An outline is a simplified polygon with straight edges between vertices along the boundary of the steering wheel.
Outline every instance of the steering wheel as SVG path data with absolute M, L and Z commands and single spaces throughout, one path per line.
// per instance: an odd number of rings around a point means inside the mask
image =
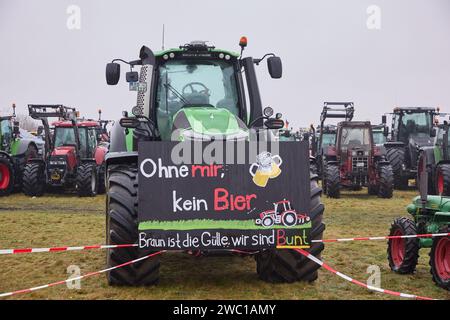
M 210 91 L 203 83 L 199 82 L 189 82 L 191 83 L 187 83 L 182 89 L 182 93 L 183 95 L 188 94 L 186 91 L 187 88 L 189 88 L 191 92 L 190 93 L 190 94 L 195 93 L 201 93 L 207 95 L 209 95 L 209 91 Z M 202 90 L 199 91 L 195 90 L 194 86 L 198 86 L 202 87 Z

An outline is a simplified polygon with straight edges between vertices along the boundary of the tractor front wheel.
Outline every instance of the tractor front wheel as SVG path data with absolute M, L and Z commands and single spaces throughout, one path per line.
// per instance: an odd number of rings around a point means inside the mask
M 450 196 L 450 164 L 442 164 L 437 167 L 436 171 L 435 188 L 438 195 L 443 196 Z
M 41 196 L 44 194 L 46 183 L 44 168 L 44 164 L 36 162 L 27 163 L 24 168 L 23 174 L 22 189 L 25 195 L 30 196 Z
M 340 174 L 339 167 L 336 165 L 326 165 L 324 171 L 325 180 L 324 184 L 326 184 L 326 193 L 328 197 L 333 198 L 340 198 Z
M 138 242 L 138 213 L 137 209 L 138 203 L 138 173 L 137 166 L 119 165 L 111 165 L 108 170 L 106 221 L 106 232 L 107 244 L 111 245 L 126 244 L 134 244 Z M 159 273 L 160 261 L 158 256 L 154 256 L 123 267 L 112 270 L 107 273 L 107 280 L 110 285 L 147 286 L 157 284 L 159 279 Z M 107 266 L 108 268 L 123 264 L 132 260 L 144 257 L 152 252 L 148 250 L 140 249 L 137 247 L 125 247 L 127 248 L 108 249 L 107 256 Z
M 378 197 L 383 198 L 392 198 L 393 194 L 393 189 L 394 177 L 392 167 L 389 165 L 382 165 L 379 170 L 378 191 Z
M 262 251 L 255 256 L 257 267 L 257 272 L 260 279 L 272 283 L 289 283 L 297 281 L 306 281 L 311 282 L 317 279 L 320 266 L 293 249 L 272 249 Z M 320 200 L 321 190 L 317 183 L 317 175 L 311 175 L 311 194 L 310 211 L 309 215 L 312 222 L 312 227 L 310 235 L 311 240 L 321 240 L 325 226 L 322 221 L 324 207 Z M 307 251 L 319 259 L 324 248 L 323 243 L 318 242 L 314 242 Z
M 402 274 L 409 274 L 414 272 L 419 258 L 419 238 L 395 238 L 393 239 L 389 239 L 388 244 L 388 259 L 390 268 L 395 272 Z M 410 219 L 403 217 L 395 220 L 391 226 L 390 236 L 409 236 L 417 234 L 415 222 Z
M 0 196 L 6 196 L 8 195 L 13 191 L 14 187 L 14 167 L 10 157 L 4 154 L 0 154 Z
M 450 290 L 450 237 L 435 237 L 433 241 L 432 247 L 430 251 L 430 259 L 431 273 L 433 277 L 434 282 L 439 286 L 447 290 Z M 444 229 L 442 232 L 447 233 L 449 229 Z
M 83 197 L 95 196 L 97 194 L 98 184 L 98 178 L 97 174 L 96 165 L 91 163 L 86 163 L 79 166 L 77 170 L 76 185 L 78 196 Z

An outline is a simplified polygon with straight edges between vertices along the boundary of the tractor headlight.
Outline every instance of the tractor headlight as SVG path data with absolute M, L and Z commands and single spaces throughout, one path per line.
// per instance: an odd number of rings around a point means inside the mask
M 50 160 L 50 165 L 60 166 L 64 166 L 66 165 L 66 161 L 64 160 Z
M 357 152 L 356 151 L 352 151 L 352 156 L 357 156 Z
M 369 154 L 369 151 L 365 151 L 364 154 L 366 156 L 370 155 Z

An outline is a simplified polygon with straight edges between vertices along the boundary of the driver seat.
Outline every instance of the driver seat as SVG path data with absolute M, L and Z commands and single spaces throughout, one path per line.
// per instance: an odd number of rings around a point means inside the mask
M 192 92 L 194 93 L 184 94 L 183 97 L 192 105 L 206 105 L 210 104 L 209 96 L 205 94 L 198 92 Z

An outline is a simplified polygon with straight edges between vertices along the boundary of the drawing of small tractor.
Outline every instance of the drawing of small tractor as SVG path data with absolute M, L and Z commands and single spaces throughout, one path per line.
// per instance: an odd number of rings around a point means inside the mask
M 255 222 L 256 225 L 260 225 L 268 228 L 274 225 L 283 225 L 287 227 L 293 227 L 297 225 L 306 223 L 310 221 L 310 217 L 304 214 L 300 214 L 295 210 L 291 207 L 290 201 L 286 200 L 282 200 L 277 202 L 273 204 L 274 208 L 260 213 L 260 216 Z

